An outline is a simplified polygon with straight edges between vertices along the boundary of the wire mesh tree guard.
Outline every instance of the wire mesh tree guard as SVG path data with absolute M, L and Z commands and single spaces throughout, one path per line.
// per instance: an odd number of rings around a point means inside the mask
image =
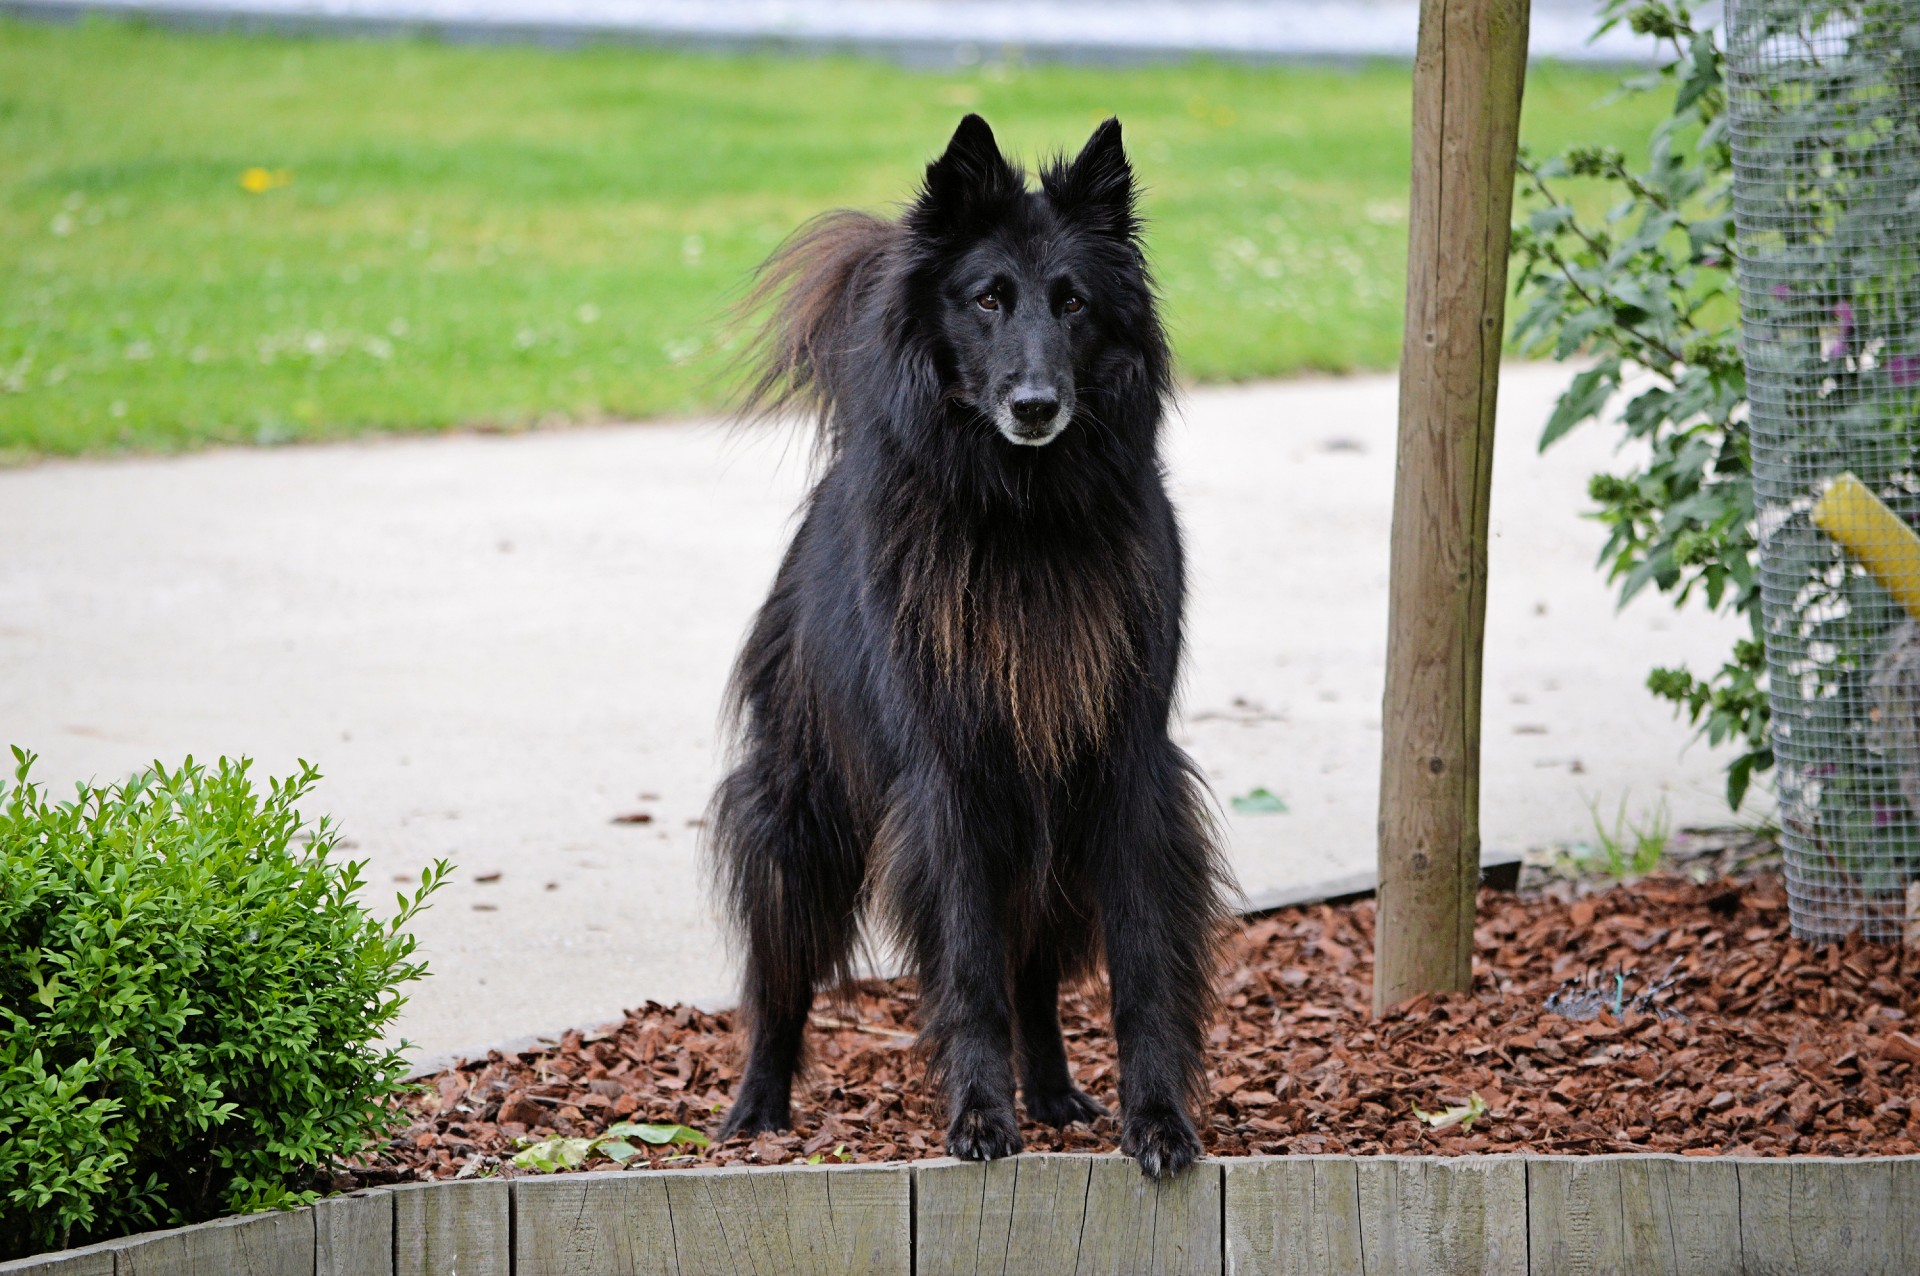
M 1743 345 L 1750 401 L 1755 512 L 1781 827 L 1794 930 L 1807 939 L 1826 940 L 1854 931 L 1876 938 L 1899 937 L 1920 914 L 1920 658 L 1920 448 L 1920 5 L 1911 0 L 1735 0 L 1728 10 L 1728 77 Z

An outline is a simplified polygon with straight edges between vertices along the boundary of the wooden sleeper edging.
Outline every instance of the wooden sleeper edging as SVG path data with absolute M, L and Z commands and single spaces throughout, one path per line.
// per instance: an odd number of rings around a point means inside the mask
M 1129 1158 L 1036 1153 L 986 1164 L 941 1160 L 905 1164 L 603 1172 L 403 1185 L 323 1199 L 307 1209 L 249 1215 L 0 1264 L 0 1276 L 1028 1276 L 1425 1276 L 1429 1273 L 1548 1276 L 1614 1273 L 1850 1275 L 1920 1273 L 1920 1158 L 1704 1158 L 1642 1153 L 1586 1157 L 1254 1157 L 1204 1161 L 1172 1183 L 1147 1182 Z

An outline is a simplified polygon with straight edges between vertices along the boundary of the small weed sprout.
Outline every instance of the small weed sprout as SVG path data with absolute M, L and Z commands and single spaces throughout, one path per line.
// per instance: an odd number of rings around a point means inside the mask
M 1671 843 L 1671 820 L 1664 800 L 1643 820 L 1630 819 L 1627 814 L 1627 799 L 1623 796 L 1611 824 L 1601 817 L 1597 800 L 1589 805 L 1595 836 L 1593 842 L 1575 845 L 1573 857 L 1576 866 L 1584 872 L 1603 876 L 1623 882 L 1643 877 L 1659 868 L 1666 856 Z

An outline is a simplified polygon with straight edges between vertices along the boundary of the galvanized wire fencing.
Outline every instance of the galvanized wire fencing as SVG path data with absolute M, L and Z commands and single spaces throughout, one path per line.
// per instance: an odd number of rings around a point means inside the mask
M 1749 385 L 1755 500 L 1779 804 L 1794 930 L 1822 940 L 1854 931 L 1889 939 L 1920 920 L 1920 853 L 1920 539 L 1911 528 L 1920 521 L 1920 4 L 1913 0 L 1736 0 L 1728 12 L 1728 65 L 1743 344 Z

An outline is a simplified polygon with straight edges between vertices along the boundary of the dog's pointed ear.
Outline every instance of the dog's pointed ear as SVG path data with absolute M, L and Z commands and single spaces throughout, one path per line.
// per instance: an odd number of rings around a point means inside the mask
M 969 113 L 962 119 L 943 154 L 927 166 L 923 191 L 910 218 L 917 229 L 937 233 L 956 230 L 976 219 L 984 212 L 1025 191 L 1022 176 L 1002 155 L 989 125 L 981 116 Z
M 1136 187 L 1133 172 L 1123 146 L 1120 120 L 1110 117 L 1099 125 L 1072 164 L 1055 164 L 1043 177 L 1043 187 L 1052 202 L 1061 212 L 1099 230 L 1123 237 L 1131 237 L 1139 230 L 1135 213 Z
M 928 166 L 926 177 L 928 192 L 936 196 L 959 197 L 974 189 L 992 184 L 1007 170 L 1007 164 L 998 147 L 990 126 L 979 114 L 970 113 L 961 120 L 942 156 Z

